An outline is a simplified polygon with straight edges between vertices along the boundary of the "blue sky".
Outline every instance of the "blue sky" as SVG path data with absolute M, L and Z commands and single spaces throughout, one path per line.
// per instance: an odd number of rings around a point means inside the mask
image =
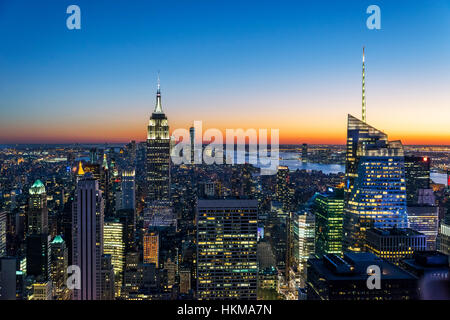
M 279 128 L 281 139 L 332 142 L 338 132 L 341 140 L 345 135 L 345 117 L 348 112 L 360 116 L 361 94 L 361 48 L 365 44 L 367 52 L 367 102 L 369 122 L 412 143 L 421 139 L 449 142 L 450 130 L 443 120 L 449 119 L 450 41 L 450 2 L 445 0 L 428 1 L 232 1 L 228 0 L 136 1 L 46 1 L 0 0 L 0 142 L 47 141 L 121 141 L 144 139 L 146 122 L 154 104 L 157 70 L 161 72 L 163 104 L 172 128 L 187 126 L 194 120 L 203 120 L 206 127 L 235 128 L 247 125 Z M 81 9 L 81 30 L 67 30 L 66 25 L 66 7 L 76 3 Z M 367 30 L 366 25 L 366 7 L 376 3 L 381 9 L 381 30 Z M 329 130 L 330 139 L 317 133 Z M 436 120 L 423 119 L 426 114 Z M 411 125 L 417 132 L 407 131 Z

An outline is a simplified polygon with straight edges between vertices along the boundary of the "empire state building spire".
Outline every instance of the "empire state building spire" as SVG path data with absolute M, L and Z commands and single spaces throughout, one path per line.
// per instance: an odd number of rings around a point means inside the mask
M 363 46 L 363 52 L 362 75 L 362 121 L 365 122 L 366 122 L 366 108 L 365 89 L 365 56 L 364 49 L 365 49 Z
M 159 74 L 158 72 L 158 81 L 157 90 L 156 103 L 155 108 L 153 112 L 154 113 L 163 113 L 161 101 L 160 83 L 160 79 Z

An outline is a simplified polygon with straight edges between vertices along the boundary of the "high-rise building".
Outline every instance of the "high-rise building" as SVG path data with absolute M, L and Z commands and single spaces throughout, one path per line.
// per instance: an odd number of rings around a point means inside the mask
M 48 232 L 48 215 L 47 200 L 47 196 L 44 184 L 40 180 L 36 180 L 32 186 L 29 191 L 30 198 L 29 199 L 28 226 L 28 234 L 39 234 Z
M 148 232 L 144 235 L 143 244 L 143 251 L 144 249 L 143 256 L 143 260 L 145 264 L 155 264 L 156 268 L 160 267 L 159 266 L 159 235 L 157 232 L 151 231 L 153 232 Z
M 307 211 L 303 210 L 294 214 L 293 221 L 293 231 L 294 235 L 293 256 L 295 262 L 298 270 L 302 278 L 306 278 L 306 273 L 307 261 L 309 257 L 315 253 L 315 215 Z
M 4 256 L 6 256 L 6 249 L 7 229 L 7 212 L 0 212 L 0 258 Z
M 27 236 L 26 241 L 26 261 L 27 275 L 31 275 L 43 281 L 48 280 L 50 273 L 50 243 L 51 239 L 50 236 L 45 233 L 38 234 L 31 234 Z
M 366 251 L 371 252 L 381 258 L 397 264 L 402 259 L 408 259 L 412 258 L 414 253 L 418 251 L 425 251 L 427 247 L 426 240 L 426 236 L 412 229 L 400 229 L 396 228 L 388 229 L 383 229 L 371 228 L 366 231 L 365 242 Z
M 365 252 L 346 252 L 343 257 L 333 254 L 326 255 L 319 259 L 309 259 L 307 271 L 307 300 L 412 300 L 417 299 L 417 281 L 416 277 L 393 264 L 378 257 L 371 253 Z M 367 284 L 368 276 L 367 270 L 369 266 L 377 265 L 380 269 L 380 279 L 381 289 L 376 288 L 369 289 Z
M 308 146 L 305 142 L 302 146 L 302 152 L 301 154 L 302 162 L 305 163 L 308 161 Z
M 430 174 L 431 158 L 427 157 L 411 156 L 405 156 L 405 173 L 406 183 L 407 205 L 414 205 L 418 203 L 419 189 L 430 189 Z
M 122 172 L 121 189 L 121 193 L 122 197 L 121 206 L 122 209 L 133 209 L 133 211 L 136 207 L 135 202 L 135 170 L 126 170 Z
M 104 205 L 102 194 L 99 188 L 99 182 L 93 178 L 91 174 L 86 174 L 83 179 L 79 180 L 77 187 L 75 201 L 73 202 L 72 235 L 73 240 L 72 245 L 73 264 L 79 266 L 81 274 L 80 289 L 74 289 L 74 300 L 101 300 L 101 271 L 102 265 L 103 243 Z
M 170 141 L 168 120 L 162 109 L 159 79 L 158 80 L 158 85 L 155 108 L 150 118 L 148 126 L 147 137 L 146 168 L 147 172 L 146 176 L 148 192 L 147 197 L 147 201 L 162 200 L 170 200 Z
M 105 254 L 101 256 L 100 282 L 100 300 L 114 300 L 115 294 L 115 276 L 114 269 L 112 263 L 112 258 L 110 254 Z
M 408 214 L 408 227 L 425 235 L 427 240 L 427 250 L 436 250 L 436 242 L 438 234 L 439 228 L 439 207 L 435 206 L 425 205 L 418 205 L 414 206 L 407 206 Z
M 51 259 L 50 278 L 52 282 L 53 290 L 53 295 L 56 300 L 70 300 L 71 296 L 71 290 L 66 286 L 68 277 L 67 271 L 68 265 L 68 251 L 65 242 L 61 236 L 57 235 L 50 244 Z
M 115 283 L 115 295 L 120 297 L 120 292 L 122 285 L 122 277 L 124 266 L 125 249 L 124 238 L 124 226 L 119 219 L 108 219 L 104 221 L 103 242 L 103 253 L 111 256 L 111 261 L 113 266 L 115 277 L 114 275 Z
M 257 298 L 257 279 L 258 275 L 257 254 L 257 237 L 258 205 L 257 200 L 233 200 L 199 200 L 197 207 L 197 288 L 198 298 L 203 300 L 214 299 L 232 299 L 253 300 Z
M 337 189 L 329 188 L 327 192 L 318 194 L 315 195 L 312 208 L 312 211 L 315 216 L 315 252 L 317 255 L 332 254 L 342 254 L 343 250 L 342 246 L 343 240 L 344 195 L 342 189 Z
M 277 173 L 276 196 L 277 200 L 283 204 L 283 211 L 289 212 L 292 206 L 292 201 L 293 199 L 289 182 L 289 168 L 285 166 L 279 166 Z
M 0 257 L 0 300 L 16 300 L 16 258 L 12 257 Z
M 355 117 L 348 115 L 348 129 L 346 163 L 346 190 L 345 199 L 344 232 L 345 249 L 360 251 L 364 249 L 364 230 L 370 227 L 381 228 L 407 228 L 406 190 L 403 147 L 400 141 L 394 141 L 388 142 L 387 135 Z

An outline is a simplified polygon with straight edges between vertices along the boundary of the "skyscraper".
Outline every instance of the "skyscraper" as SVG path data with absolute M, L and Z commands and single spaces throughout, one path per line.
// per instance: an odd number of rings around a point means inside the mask
M 346 190 L 345 199 L 344 232 L 345 249 L 360 251 L 364 249 L 364 230 L 370 227 L 383 228 L 407 228 L 406 190 L 403 147 L 400 141 L 388 141 L 387 135 L 353 116 L 348 115 L 347 151 L 346 160 Z
M 302 146 L 302 155 L 301 153 L 302 162 L 305 163 L 308 161 L 308 146 L 305 142 Z
M 277 173 L 276 196 L 277 200 L 283 204 L 283 210 L 287 212 L 291 209 L 293 196 L 292 198 L 291 189 L 289 183 L 289 168 L 285 166 L 279 166 Z
M 156 268 L 158 268 L 159 264 L 159 234 L 156 232 L 147 232 L 144 236 L 143 245 L 144 249 L 143 258 L 143 262 L 146 264 L 155 264 Z
M 124 225 L 117 219 L 109 219 L 104 222 L 103 240 L 104 239 L 103 249 L 103 253 L 110 255 L 114 271 L 115 287 L 115 295 L 120 297 L 120 292 L 122 284 L 122 277 L 124 266 L 125 249 L 125 245 L 123 240 L 124 234 Z
M 43 183 L 39 180 L 36 180 L 32 186 L 29 191 L 30 196 L 29 201 L 28 226 L 28 234 L 36 234 L 47 233 L 48 229 L 48 220 L 47 197 L 45 187 Z
M 418 203 L 419 189 L 430 189 L 430 174 L 431 160 L 429 157 L 409 156 L 405 156 L 405 176 L 406 180 L 407 202 L 408 205 L 414 205 Z
M 294 242 L 293 249 L 293 256 L 299 272 L 302 278 L 305 279 L 306 277 L 306 273 L 307 261 L 309 257 L 315 253 L 315 215 L 307 211 L 301 211 L 294 214 L 293 223 Z
M 150 118 L 148 126 L 147 137 L 146 169 L 147 191 L 148 189 L 147 200 L 149 202 L 156 200 L 170 200 L 170 141 L 168 120 L 162 109 L 160 86 L 158 77 L 158 85 L 155 108 Z
M 68 251 L 65 242 L 60 235 L 57 235 L 50 244 L 51 258 L 51 270 L 50 275 L 52 283 L 54 296 L 58 300 L 69 300 L 71 296 L 71 292 L 66 285 L 68 276 L 67 274 L 68 260 Z
M 4 256 L 6 256 L 6 248 L 7 220 L 7 213 L 5 212 L 0 212 L 0 258 Z
M 257 254 L 257 235 L 258 205 L 257 200 L 199 200 L 197 208 L 197 287 L 199 299 L 232 299 L 253 300 L 257 299 L 257 279 L 258 275 Z
M 81 273 L 81 289 L 74 289 L 74 300 L 101 300 L 101 274 L 103 247 L 104 202 L 102 197 L 102 193 L 99 188 L 99 182 L 93 178 L 91 174 L 87 174 L 78 182 L 76 194 L 76 198 L 73 204 L 72 234 L 73 240 L 72 246 L 73 264 L 79 266 Z
M 134 210 L 136 208 L 135 203 L 135 170 L 126 170 L 122 172 L 121 191 L 122 189 L 122 209 L 130 209 Z
M 330 189 L 325 193 L 317 194 L 314 199 L 312 210 L 316 220 L 315 227 L 315 235 L 316 239 L 315 248 L 315 252 L 317 255 L 334 254 L 342 254 L 342 241 L 343 219 L 344 204 L 343 189 Z

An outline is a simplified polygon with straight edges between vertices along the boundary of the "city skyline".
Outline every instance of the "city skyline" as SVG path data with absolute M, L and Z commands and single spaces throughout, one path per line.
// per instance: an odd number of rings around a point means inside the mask
M 0 143 L 123 143 L 131 140 L 144 141 L 146 136 L 145 127 L 154 102 L 157 70 L 161 70 L 162 97 L 171 130 L 190 127 L 194 120 L 202 120 L 204 129 L 271 128 L 280 129 L 280 144 L 345 144 L 345 119 L 348 113 L 361 119 L 361 78 L 362 46 L 366 47 L 366 87 L 367 121 L 388 134 L 392 140 L 400 139 L 404 144 L 450 145 L 450 129 L 446 121 L 450 115 L 448 105 L 450 94 L 446 88 L 450 70 L 448 37 L 448 4 L 441 0 L 426 6 L 417 2 L 379 3 L 382 14 L 382 30 L 368 30 L 365 24 L 367 17 L 365 10 L 370 3 L 352 4 L 334 4 L 325 0 L 313 5 L 288 2 L 276 7 L 265 1 L 257 7 L 245 2 L 232 5 L 212 4 L 200 1 L 190 4 L 172 1 L 177 10 L 169 10 L 169 4 L 154 3 L 126 6 L 124 2 L 116 2 L 113 6 L 97 1 L 95 5 L 81 0 L 82 30 L 70 31 L 65 26 L 65 4 L 32 4 L 20 2 L 3 4 L 0 8 L 0 33 L 5 40 L 1 45 L 0 65 L 4 71 L 0 77 Z M 42 17 L 43 21 L 35 23 L 30 14 Z M 323 17 L 319 24 L 314 18 L 317 14 Z

